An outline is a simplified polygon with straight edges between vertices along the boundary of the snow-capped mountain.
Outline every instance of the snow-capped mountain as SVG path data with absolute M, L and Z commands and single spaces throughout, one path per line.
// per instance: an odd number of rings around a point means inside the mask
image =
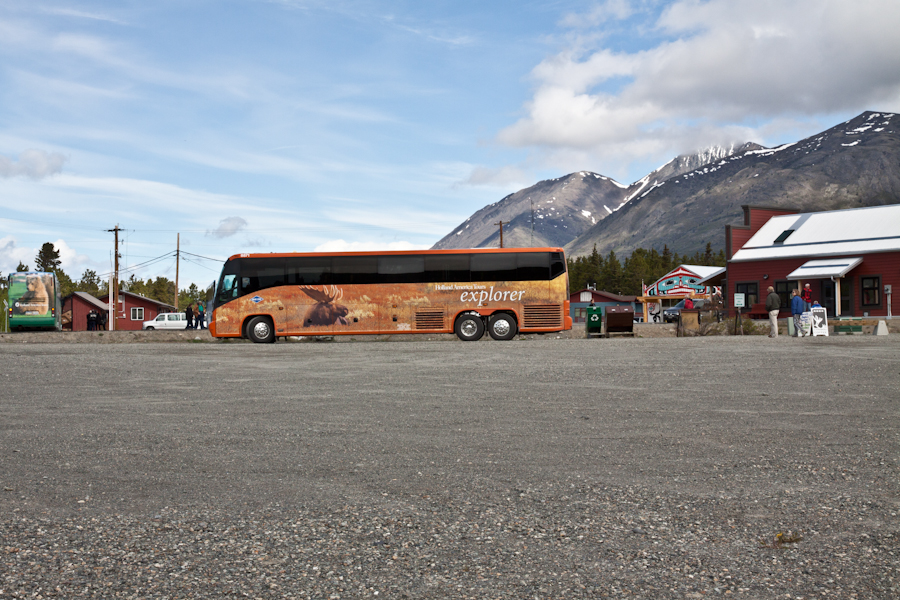
M 637 247 L 662 249 L 664 245 L 679 253 L 701 252 L 709 241 L 715 249 L 724 248 L 724 225 L 742 223 L 742 205 L 753 205 L 785 207 L 807 212 L 900 203 L 900 114 L 867 112 L 851 120 L 806 139 L 772 148 L 759 147 L 739 152 L 668 179 L 628 203 L 614 215 L 586 232 L 566 246 L 570 256 L 590 253 L 596 243 L 598 251 L 628 254 Z
M 506 197 L 479 210 L 433 246 L 437 249 L 484 247 L 499 247 L 499 221 L 503 222 L 504 247 L 540 246 L 564 246 L 592 227 L 620 206 L 627 187 L 609 178 L 583 170 L 560 178 L 543 181 Z
M 745 144 L 738 147 L 711 147 L 695 154 L 679 156 L 640 180 L 628 186 L 594 172 L 582 171 L 555 179 L 546 180 L 508 196 L 478 211 L 434 245 L 435 249 L 482 247 L 498 247 L 500 243 L 499 221 L 503 222 L 504 247 L 542 246 L 566 246 L 601 221 L 620 209 L 627 203 L 648 193 L 666 180 L 731 155 L 735 152 L 762 147 L 755 144 Z
M 809 138 L 770 149 L 754 144 L 710 148 L 694 154 L 680 156 L 628 186 L 593 172 L 583 171 L 534 184 L 478 211 L 436 244 L 433 248 L 499 247 L 499 221 L 504 222 L 504 247 L 564 246 L 571 257 L 590 253 L 596 244 L 598 251 L 628 255 L 636 247 L 663 249 L 664 245 L 679 253 L 701 252 L 709 241 L 716 250 L 724 248 L 724 225 L 741 223 L 743 205 L 783 206 L 803 211 L 812 211 L 900 203 L 900 114 L 868 112 Z

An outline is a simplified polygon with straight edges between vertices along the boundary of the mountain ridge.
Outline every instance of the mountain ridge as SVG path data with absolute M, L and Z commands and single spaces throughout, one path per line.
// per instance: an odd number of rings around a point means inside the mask
M 562 177 L 541 181 L 479 210 L 434 245 L 434 249 L 500 246 L 499 221 L 504 225 L 504 247 L 563 246 L 571 257 L 589 254 L 595 246 L 602 253 L 630 254 L 635 248 L 668 248 L 683 254 L 702 251 L 708 242 L 718 249 L 724 247 L 724 225 L 739 224 L 744 204 L 780 206 L 809 211 L 900 203 L 900 114 L 866 111 L 854 118 L 799 141 L 768 148 L 751 142 L 726 147 L 712 146 L 693 154 L 681 155 L 628 186 L 592 171 L 578 171 Z

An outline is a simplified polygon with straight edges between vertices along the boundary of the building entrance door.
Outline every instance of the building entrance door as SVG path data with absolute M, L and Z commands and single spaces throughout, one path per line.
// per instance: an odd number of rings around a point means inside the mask
M 833 281 L 827 280 L 822 280 L 821 283 L 820 303 L 826 310 L 827 315 L 830 319 L 834 316 L 835 306 L 835 286 Z
M 829 318 L 836 316 L 836 287 L 835 282 L 827 279 L 821 281 L 821 297 L 820 304 L 825 308 Z M 846 279 L 840 279 L 841 312 L 839 316 L 853 316 L 852 293 L 852 289 L 850 280 Z

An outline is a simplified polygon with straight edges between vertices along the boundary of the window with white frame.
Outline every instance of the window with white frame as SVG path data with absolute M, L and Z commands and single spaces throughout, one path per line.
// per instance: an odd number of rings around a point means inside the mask
M 131 307 L 131 321 L 144 321 L 144 307 Z

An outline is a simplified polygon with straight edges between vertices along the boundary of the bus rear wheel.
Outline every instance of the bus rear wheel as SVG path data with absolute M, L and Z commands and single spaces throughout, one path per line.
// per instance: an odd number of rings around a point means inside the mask
M 503 341 L 512 339 L 517 334 L 517 326 L 514 318 L 508 314 L 502 313 L 498 313 L 490 317 L 488 324 L 488 332 L 493 339 Z
M 267 317 L 262 316 L 258 316 L 251 319 L 247 325 L 247 335 L 250 340 L 255 343 L 271 343 L 275 341 L 275 334 L 274 327 L 271 320 Z
M 477 341 L 483 336 L 485 329 L 484 323 L 480 316 L 476 314 L 464 314 L 457 319 L 455 325 L 455 332 L 459 339 L 463 341 Z

